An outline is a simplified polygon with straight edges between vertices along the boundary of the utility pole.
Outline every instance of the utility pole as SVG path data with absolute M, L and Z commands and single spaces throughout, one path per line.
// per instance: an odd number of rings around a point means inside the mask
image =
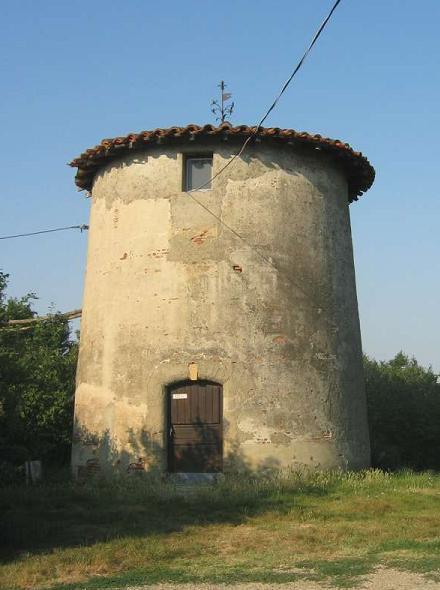
M 232 94 L 228 92 L 225 92 L 226 86 L 225 82 L 222 79 L 218 86 L 221 94 L 220 101 L 214 100 L 211 101 L 211 111 L 216 117 L 216 121 L 220 121 L 220 124 L 224 123 L 227 119 L 231 117 L 235 104 L 233 101 L 229 104 L 227 104 L 227 100 L 228 102 L 232 96 Z

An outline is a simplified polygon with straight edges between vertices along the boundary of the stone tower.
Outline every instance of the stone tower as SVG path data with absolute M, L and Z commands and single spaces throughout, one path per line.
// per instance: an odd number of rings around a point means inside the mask
M 153 469 L 161 471 L 194 472 L 275 467 L 360 468 L 369 466 L 369 447 L 358 313 L 348 205 L 371 186 L 375 172 L 365 157 L 340 141 L 278 128 L 261 129 L 242 155 L 211 183 L 211 178 L 228 162 L 253 131 L 250 127 L 225 124 L 158 129 L 103 141 L 74 160 L 77 186 L 91 192 L 91 214 L 75 405 L 73 464 L 75 472 L 82 469 Z

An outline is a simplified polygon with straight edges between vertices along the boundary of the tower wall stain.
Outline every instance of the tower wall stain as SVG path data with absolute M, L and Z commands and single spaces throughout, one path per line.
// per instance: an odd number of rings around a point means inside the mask
M 188 378 L 188 364 L 197 363 L 198 379 L 210 379 L 223 385 L 225 471 L 243 464 L 254 470 L 269 465 L 285 468 L 299 467 L 356 469 L 369 466 L 369 447 L 359 325 L 349 213 L 347 179 L 334 160 L 320 152 L 306 154 L 279 146 L 254 144 L 214 182 L 212 190 L 196 192 L 196 197 L 256 249 L 250 248 L 182 190 L 183 156 L 206 151 L 213 153 L 213 174 L 237 151 L 234 146 L 218 141 L 206 145 L 155 147 L 108 163 L 96 173 L 93 189 L 75 407 L 75 427 L 72 462 L 74 470 L 96 459 L 104 469 L 124 468 L 141 458 L 147 469 L 166 470 L 166 385 Z

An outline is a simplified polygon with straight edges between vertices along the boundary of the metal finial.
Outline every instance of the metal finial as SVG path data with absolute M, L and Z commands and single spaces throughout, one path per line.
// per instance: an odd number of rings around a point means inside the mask
M 226 86 L 225 82 L 222 80 L 218 86 L 220 89 L 221 96 L 219 101 L 217 100 L 211 100 L 211 111 L 216 117 L 216 121 L 222 124 L 231 117 L 235 104 L 233 100 L 227 105 L 227 101 L 231 100 L 232 94 L 228 92 L 225 92 Z

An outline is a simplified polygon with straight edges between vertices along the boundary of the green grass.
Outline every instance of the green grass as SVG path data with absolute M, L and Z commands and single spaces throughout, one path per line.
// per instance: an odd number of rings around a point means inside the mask
M 198 582 L 224 583 L 243 582 L 288 582 L 301 579 L 329 580 L 341 587 L 355 586 L 364 575 L 380 564 L 425 574 L 435 578 L 440 573 L 440 475 L 430 473 L 416 474 L 409 472 L 386 474 L 375 470 L 358 473 L 319 473 L 311 475 L 292 474 L 244 479 L 230 477 L 212 487 L 198 489 L 184 498 L 171 484 L 139 478 L 92 483 L 82 486 L 71 483 L 48 483 L 36 488 L 0 488 L 0 534 L 4 545 L 0 562 L 0 586 L 2 590 L 51 588 L 60 590 L 114 588 L 138 584 Z

